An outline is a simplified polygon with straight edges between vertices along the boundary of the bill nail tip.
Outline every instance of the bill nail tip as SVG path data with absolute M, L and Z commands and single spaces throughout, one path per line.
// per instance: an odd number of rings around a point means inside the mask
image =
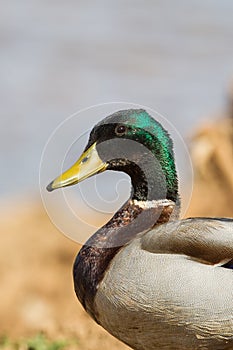
M 49 183 L 51 184 L 48 184 L 46 188 L 48 192 L 52 192 L 54 189 L 52 186 L 53 182 Z

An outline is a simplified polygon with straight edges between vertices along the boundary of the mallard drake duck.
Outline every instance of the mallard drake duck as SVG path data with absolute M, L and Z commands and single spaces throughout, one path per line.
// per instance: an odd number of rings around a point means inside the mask
M 94 320 L 114 336 L 132 348 L 138 350 L 167 349 L 181 350 L 210 349 L 233 349 L 233 220 L 225 218 L 200 218 L 178 219 L 180 204 L 177 175 L 174 158 L 173 144 L 168 132 L 143 109 L 131 109 L 116 112 L 101 121 L 92 129 L 87 146 L 78 161 L 70 168 L 48 185 L 47 189 L 51 191 L 58 188 L 73 185 L 95 174 L 108 170 L 125 172 L 131 177 L 132 189 L 130 198 L 115 214 L 108 223 L 102 227 L 86 242 L 77 255 L 73 270 L 75 292 L 84 308 Z

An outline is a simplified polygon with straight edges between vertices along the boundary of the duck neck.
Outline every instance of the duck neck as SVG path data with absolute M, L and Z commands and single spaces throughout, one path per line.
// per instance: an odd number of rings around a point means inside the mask
M 179 200 L 177 175 L 174 162 L 173 154 L 169 153 L 166 158 L 164 156 L 157 160 L 155 153 L 151 152 L 145 155 L 141 153 L 136 162 L 123 160 L 112 161 L 108 168 L 109 170 L 125 172 L 131 179 L 132 190 L 131 191 L 131 198 L 135 200 L 148 202 L 149 201 L 165 199 L 171 200 L 178 204 Z
M 96 232 L 86 243 L 81 249 L 75 261 L 73 270 L 75 291 L 78 298 L 87 312 L 98 322 L 98 316 L 96 312 L 94 303 L 95 297 L 99 284 L 103 278 L 106 270 L 114 257 L 121 248 L 137 235 L 141 234 L 145 232 L 159 224 L 167 222 L 174 210 L 175 204 L 173 201 L 165 199 L 166 200 L 142 201 L 134 198 L 128 200 L 118 212 L 114 215 L 110 221 Z
M 175 202 L 179 199 L 178 190 L 178 184 L 177 180 L 176 173 L 165 173 L 161 167 L 154 165 L 145 166 L 146 171 L 142 170 L 143 167 L 129 167 L 133 169 L 131 169 L 129 174 L 131 178 L 132 188 L 131 196 L 133 200 L 143 201 L 146 202 L 164 200 L 166 199 Z

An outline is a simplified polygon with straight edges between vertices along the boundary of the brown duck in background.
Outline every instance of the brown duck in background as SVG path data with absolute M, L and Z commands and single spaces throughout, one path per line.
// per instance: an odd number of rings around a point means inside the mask
M 132 191 L 129 199 L 107 224 L 98 230 L 81 249 L 74 264 L 74 283 L 77 296 L 88 313 L 101 325 L 113 335 L 136 350 L 169 349 L 179 350 L 212 349 L 233 349 L 233 281 L 232 270 L 233 248 L 233 219 L 223 219 L 198 218 L 178 220 L 179 205 L 178 184 L 171 139 L 166 130 L 143 110 L 127 110 L 118 112 L 106 118 L 92 129 L 88 143 L 82 156 L 71 168 L 52 182 L 48 187 L 49 191 L 77 183 L 88 177 L 105 170 L 125 171 L 132 179 Z

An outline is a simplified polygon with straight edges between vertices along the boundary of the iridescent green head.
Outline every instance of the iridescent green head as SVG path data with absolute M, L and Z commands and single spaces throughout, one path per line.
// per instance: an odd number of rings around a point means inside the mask
M 143 200 L 171 199 L 176 202 L 178 198 L 178 186 L 176 170 L 174 161 L 173 144 L 168 132 L 143 109 L 131 109 L 119 111 L 105 118 L 94 127 L 91 132 L 88 143 L 82 155 L 72 168 L 68 170 L 49 185 L 48 190 L 71 185 L 79 182 L 88 177 L 106 170 L 122 171 L 126 173 L 131 177 L 132 185 L 132 199 Z

